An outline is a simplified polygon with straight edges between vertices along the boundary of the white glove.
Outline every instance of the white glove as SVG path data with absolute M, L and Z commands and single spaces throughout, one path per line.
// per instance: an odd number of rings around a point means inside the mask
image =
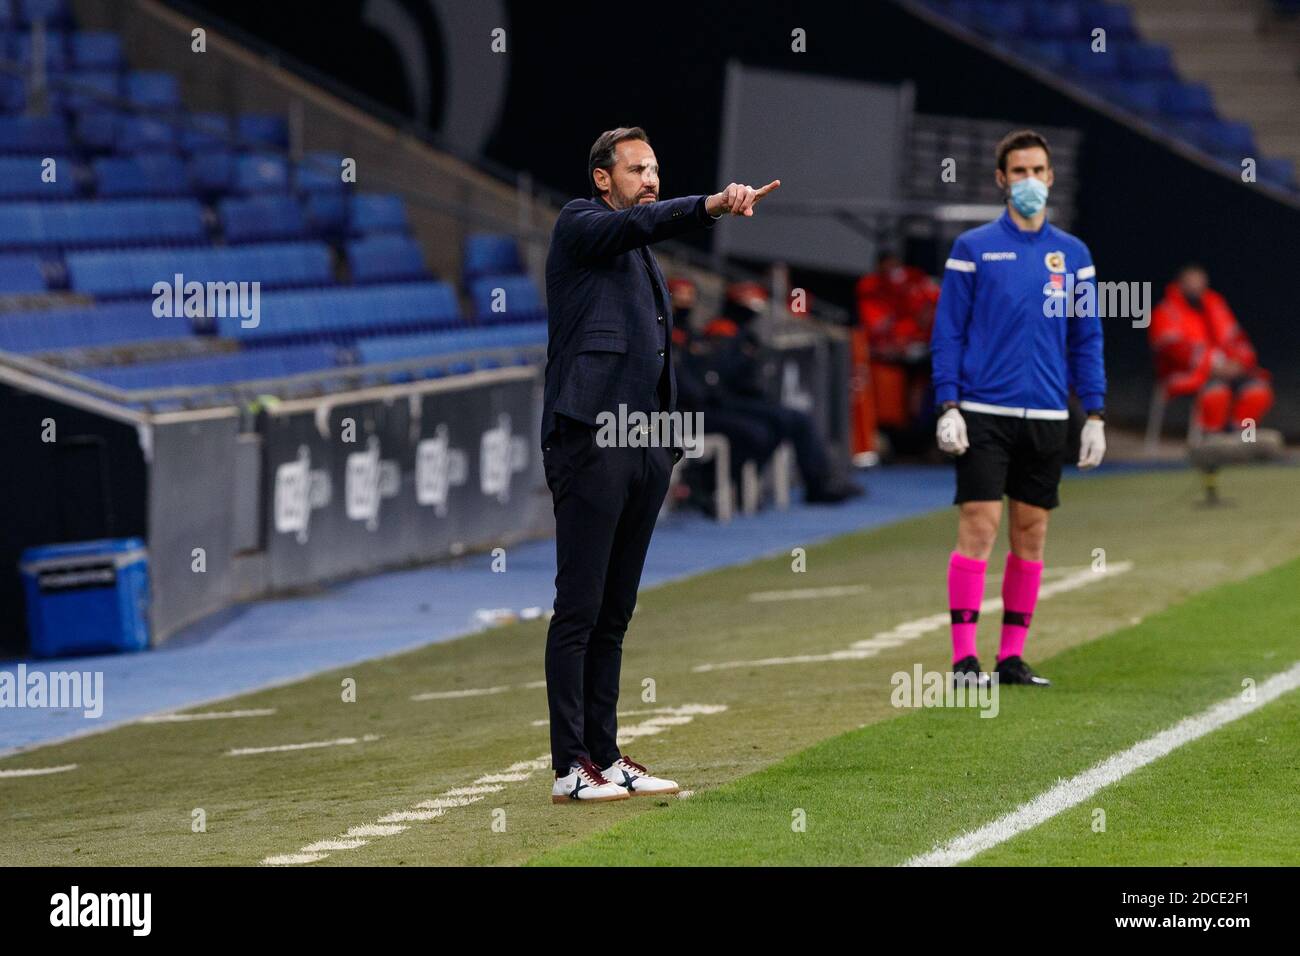
M 936 428 L 936 434 L 939 448 L 946 453 L 956 455 L 964 454 L 969 448 L 966 424 L 958 408 L 950 408 L 939 417 Z
M 1102 462 L 1106 449 L 1106 442 L 1104 432 L 1104 421 L 1100 419 L 1088 418 L 1084 424 L 1081 435 L 1080 455 L 1078 465 L 1079 469 L 1088 469 L 1098 466 Z

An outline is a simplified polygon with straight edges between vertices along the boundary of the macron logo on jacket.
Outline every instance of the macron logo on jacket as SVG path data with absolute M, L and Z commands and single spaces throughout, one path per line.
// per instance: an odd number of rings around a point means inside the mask
M 957 401 L 981 406 L 1052 413 L 1065 411 L 1072 388 L 1086 409 L 1103 407 L 1106 387 L 1102 350 L 1102 332 L 1099 317 L 1063 314 L 1073 310 L 1045 310 L 1046 299 L 1095 280 L 1095 269 L 1088 247 L 1076 237 L 1047 223 L 1037 232 L 1022 232 L 1005 211 L 998 219 L 959 235 L 947 260 L 931 338 L 933 377 L 937 402 Z

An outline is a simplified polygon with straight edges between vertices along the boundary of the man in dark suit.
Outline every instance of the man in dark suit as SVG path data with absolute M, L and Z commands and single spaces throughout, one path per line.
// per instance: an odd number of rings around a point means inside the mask
M 588 167 L 592 198 L 572 201 L 563 208 L 554 227 L 547 263 L 549 338 L 541 434 L 545 476 L 555 504 L 557 557 L 556 598 L 546 646 L 546 673 L 555 782 L 553 802 L 615 800 L 634 795 L 675 793 L 677 783 L 656 777 L 621 753 L 616 742 L 622 640 L 633 611 L 647 548 L 680 449 L 626 434 L 611 443 L 599 425 L 610 415 L 620 421 L 637 412 L 649 417 L 675 411 L 676 387 L 670 358 L 672 315 L 666 281 L 648 245 L 711 224 L 726 214 L 752 216 L 754 204 L 780 184 L 778 180 L 759 189 L 733 183 L 720 193 L 659 201 L 659 165 L 643 130 L 633 127 L 606 131 L 592 145 Z

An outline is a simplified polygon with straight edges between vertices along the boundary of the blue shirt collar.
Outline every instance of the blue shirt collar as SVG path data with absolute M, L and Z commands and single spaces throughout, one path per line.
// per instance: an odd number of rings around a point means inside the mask
M 1039 230 L 1035 231 L 1022 230 L 1012 219 L 1008 210 L 1004 208 L 999 220 L 1003 227 L 1019 238 L 1029 241 L 1035 240 L 1046 236 L 1050 227 L 1050 222 L 1045 218 L 1043 223 Z

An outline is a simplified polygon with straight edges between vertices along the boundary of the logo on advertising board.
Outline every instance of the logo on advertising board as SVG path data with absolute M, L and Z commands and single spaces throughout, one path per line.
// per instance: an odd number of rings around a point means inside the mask
M 418 505 L 433 507 L 437 516 L 446 516 L 450 488 L 464 485 L 468 479 L 468 459 L 464 450 L 450 447 L 449 427 L 445 424 L 438 424 L 433 437 L 422 440 L 416 446 L 416 496 Z
M 326 469 L 312 469 L 309 448 L 301 444 L 296 460 L 281 465 L 276 469 L 274 489 L 274 526 L 277 533 L 294 533 L 299 543 L 307 543 L 311 511 L 328 506 L 332 495 L 330 477 Z
M 480 489 L 483 495 L 496 498 L 503 504 L 508 502 L 512 474 L 524 470 L 528 463 L 528 445 L 522 436 L 511 435 L 511 416 L 503 412 L 498 418 L 497 426 L 482 433 L 480 445 Z

